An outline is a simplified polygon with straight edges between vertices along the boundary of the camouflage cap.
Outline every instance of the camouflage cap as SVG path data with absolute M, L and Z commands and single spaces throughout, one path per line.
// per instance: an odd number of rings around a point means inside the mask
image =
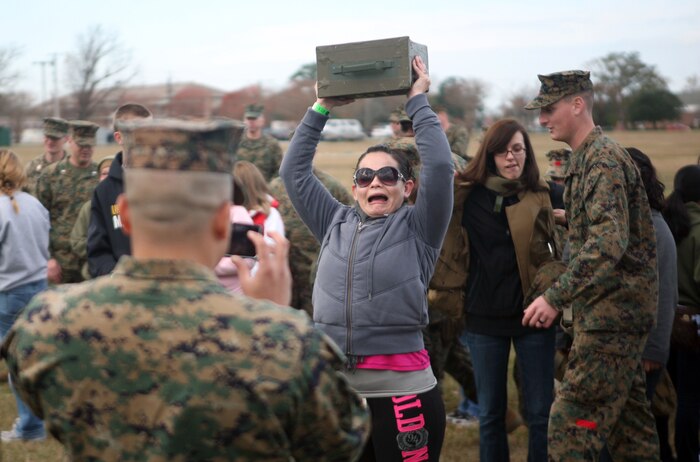
M 69 127 L 69 122 L 61 118 L 48 117 L 43 119 L 43 131 L 44 135 L 49 136 L 55 138 L 61 138 L 67 136 Z
M 398 120 L 400 122 L 412 122 L 412 120 L 407 114 L 404 109 L 399 113 Z
M 545 175 L 553 179 L 561 179 L 565 178 L 566 165 L 567 165 L 570 157 L 571 151 L 566 148 L 551 150 L 545 154 L 549 162 L 549 168 Z
M 124 138 L 125 168 L 143 168 L 165 170 L 213 172 L 230 174 L 235 160 L 235 152 L 244 130 L 244 124 L 230 119 L 217 119 L 205 121 L 188 121 L 173 119 L 134 119 L 118 122 L 117 127 Z
M 244 118 L 252 118 L 254 119 L 259 117 L 263 114 L 264 108 L 262 105 L 258 104 L 251 104 L 246 106 L 244 114 Z
M 571 150 L 567 148 L 563 148 L 559 149 L 549 150 L 545 155 L 549 161 L 557 160 L 566 161 L 570 158 Z
M 73 120 L 69 122 L 71 137 L 75 143 L 81 146 L 94 146 L 96 143 L 96 133 L 99 128 L 99 126 L 93 122 L 81 120 Z
M 593 89 L 593 85 L 590 79 L 590 71 L 573 70 L 554 73 L 546 75 L 538 75 L 541 85 L 538 96 L 525 106 L 525 109 L 535 109 L 545 107 L 554 103 L 566 96 L 580 92 Z
M 392 123 L 393 122 L 412 121 L 411 120 L 406 113 L 403 105 L 400 105 L 391 112 L 390 115 L 389 119 Z

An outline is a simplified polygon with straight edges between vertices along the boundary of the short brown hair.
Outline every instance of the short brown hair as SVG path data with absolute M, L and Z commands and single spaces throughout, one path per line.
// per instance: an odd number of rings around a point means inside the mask
M 147 118 L 152 117 L 152 113 L 148 108 L 143 105 L 136 103 L 127 103 L 118 107 L 113 117 L 113 131 L 117 131 L 116 125 L 117 121 L 130 119 L 137 118 Z

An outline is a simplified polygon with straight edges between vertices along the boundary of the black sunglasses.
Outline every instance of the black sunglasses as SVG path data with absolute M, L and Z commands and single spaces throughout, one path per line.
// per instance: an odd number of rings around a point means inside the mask
M 386 166 L 375 171 L 375 170 L 368 168 L 361 168 L 355 171 L 353 178 L 354 183 L 359 187 L 362 188 L 369 186 L 372 182 L 375 176 L 378 177 L 382 184 L 389 186 L 395 186 L 399 180 L 405 181 L 404 176 L 395 168 L 390 166 Z

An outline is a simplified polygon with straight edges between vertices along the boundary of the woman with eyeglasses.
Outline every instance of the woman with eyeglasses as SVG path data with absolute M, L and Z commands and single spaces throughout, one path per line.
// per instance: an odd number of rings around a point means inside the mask
M 465 335 L 473 363 L 479 407 L 480 461 L 509 461 L 509 452 L 505 422 L 507 403 L 507 375 L 511 342 L 515 347 L 524 402 L 524 416 L 529 428 L 528 461 L 547 461 L 547 433 L 549 410 L 553 400 L 555 338 L 555 328 L 539 329 L 521 326 L 526 294 L 547 279 L 538 274 L 538 270 L 555 261 L 557 253 L 554 237 L 554 221 L 547 183 L 541 178 L 529 137 L 525 129 L 515 120 L 505 119 L 494 123 L 487 131 L 477 153 L 466 169 L 456 175 L 453 215 L 436 268 L 434 280 L 449 280 L 453 284 L 449 292 L 462 296 L 452 299 L 465 305 Z M 431 300 L 445 294 L 433 286 L 429 295 Z
M 437 117 L 430 107 L 426 95 L 430 82 L 426 68 L 419 57 L 411 64 L 418 77 L 409 92 L 406 111 L 413 120 L 415 139 L 421 159 L 420 189 L 414 206 L 405 203 L 415 185 L 407 158 L 383 145 L 371 147 L 359 157 L 354 174 L 352 191 L 356 204 L 351 207 L 338 203 L 312 174 L 312 160 L 330 110 L 350 101 L 319 97 L 295 132 L 281 166 L 280 175 L 297 212 L 321 244 L 317 275 L 313 290 L 313 316 L 316 326 L 331 337 L 348 358 L 346 370 L 341 371 L 359 394 L 366 398 L 372 414 L 372 433 L 360 461 L 401 461 L 411 457 L 434 461 L 439 460 L 445 425 L 444 405 L 423 342 L 421 329 L 428 324 L 426 291 L 452 211 L 453 167 L 449 145 Z

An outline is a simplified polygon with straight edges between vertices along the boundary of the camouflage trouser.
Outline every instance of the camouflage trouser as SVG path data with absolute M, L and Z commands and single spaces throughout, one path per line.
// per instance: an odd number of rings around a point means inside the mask
M 313 285 L 311 281 L 311 267 L 313 263 L 308 261 L 308 257 L 295 245 L 290 245 L 289 254 L 289 260 L 290 270 L 292 277 L 292 299 L 289 305 L 300 310 L 306 311 L 309 316 L 313 316 L 312 297 L 312 293 Z
M 61 268 L 61 284 L 72 283 L 77 283 L 81 282 L 85 280 L 80 269 L 66 268 Z
M 551 410 L 548 437 L 550 461 L 596 461 L 603 446 L 606 442 L 614 461 L 658 461 L 658 438 L 653 417 L 645 393 L 645 377 L 641 362 L 641 354 L 647 336 L 642 334 L 594 333 L 577 331 L 569 357 L 568 368 Z
M 431 365 L 434 374 L 440 384 L 446 372 L 453 377 L 458 384 L 463 388 L 467 397 L 476 403 L 477 398 L 471 358 L 468 351 L 459 340 L 459 334 L 462 324 L 452 325 L 452 321 L 446 319 L 439 322 L 429 324 L 424 330 L 424 343 L 430 357 Z

